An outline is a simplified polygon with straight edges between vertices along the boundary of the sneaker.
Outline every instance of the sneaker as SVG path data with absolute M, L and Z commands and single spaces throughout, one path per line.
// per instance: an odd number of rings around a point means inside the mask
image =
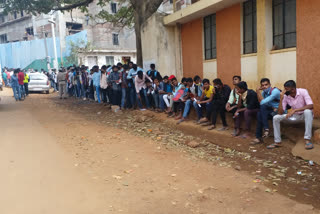
M 140 111 L 146 111 L 146 109 L 140 109 Z

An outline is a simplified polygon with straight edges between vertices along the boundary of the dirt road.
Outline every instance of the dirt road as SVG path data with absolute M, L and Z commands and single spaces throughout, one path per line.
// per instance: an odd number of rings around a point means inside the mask
M 304 205 L 271 191 L 265 191 L 269 189 L 261 184 L 254 183 L 252 177 L 244 172 L 218 166 L 203 160 L 194 158 L 185 152 L 169 148 L 151 139 L 132 135 L 127 131 L 111 127 L 106 123 L 101 123 L 107 115 L 101 115 L 98 120 L 94 118 L 90 119 L 59 104 L 61 101 L 52 95 L 38 94 L 33 94 L 24 102 L 17 102 L 13 101 L 11 90 L 5 90 L 1 95 L 0 116 L 1 120 L 0 167 L 1 176 L 0 185 L 0 214 L 85 214 L 128 213 L 132 214 L 221 213 L 319 213 L 310 205 Z M 92 104 L 88 104 L 82 109 L 89 111 Z

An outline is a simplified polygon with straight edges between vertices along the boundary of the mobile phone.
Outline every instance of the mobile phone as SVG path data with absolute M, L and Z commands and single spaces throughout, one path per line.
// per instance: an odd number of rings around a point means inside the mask
M 289 96 L 290 95 L 290 91 L 286 91 L 285 94 L 285 95 Z

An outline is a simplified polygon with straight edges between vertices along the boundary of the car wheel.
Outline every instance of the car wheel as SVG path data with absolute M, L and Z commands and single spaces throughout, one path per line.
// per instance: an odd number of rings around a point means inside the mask
M 49 91 L 46 91 L 46 94 L 49 94 Z

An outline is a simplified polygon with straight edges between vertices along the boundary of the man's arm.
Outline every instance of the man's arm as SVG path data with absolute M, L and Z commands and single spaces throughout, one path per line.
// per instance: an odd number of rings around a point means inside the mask
M 212 93 L 209 99 L 208 100 L 200 101 L 199 100 L 198 104 L 202 104 L 209 103 L 212 101 L 215 94 L 216 93 Z
M 285 98 L 284 97 L 284 96 L 286 92 L 285 88 L 281 93 L 280 95 L 280 99 L 278 111 L 278 114 L 281 115 L 283 114 L 286 108 L 287 104 L 287 102 Z
M 257 93 L 258 94 L 258 98 L 261 105 L 267 104 L 268 103 L 274 100 L 279 100 L 280 95 L 280 91 L 278 89 L 274 89 L 271 94 L 271 95 L 266 98 L 262 98 L 262 100 L 259 99 L 259 96 L 260 92 L 259 94 Z
M 261 87 L 257 87 L 256 91 L 259 102 L 261 102 L 261 101 L 265 99 L 263 98 L 261 90 L 262 90 Z M 262 103 L 261 104 L 262 106 Z

